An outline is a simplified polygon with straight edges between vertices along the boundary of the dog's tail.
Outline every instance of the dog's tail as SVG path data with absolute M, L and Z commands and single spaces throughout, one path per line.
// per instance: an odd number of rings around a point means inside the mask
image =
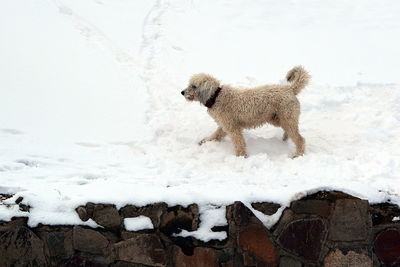
M 307 86 L 311 77 L 308 73 L 304 68 L 303 66 L 296 66 L 290 70 L 287 74 L 286 77 L 287 81 L 291 83 L 290 87 L 293 91 L 296 96 L 301 90 Z

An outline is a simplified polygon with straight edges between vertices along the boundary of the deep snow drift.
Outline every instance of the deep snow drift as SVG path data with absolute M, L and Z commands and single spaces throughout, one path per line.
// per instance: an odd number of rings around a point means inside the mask
M 400 3 L 393 1 L 288 1 L 191 1 L 65 0 L 43 1 L 0 0 L 0 193 L 11 193 L 15 196 L 0 204 L 0 220 L 8 220 L 13 216 L 29 216 L 29 224 L 83 224 L 73 209 L 87 202 L 115 203 L 119 208 L 127 204 L 143 205 L 163 200 L 171 205 L 196 203 L 200 205 L 203 224 L 197 233 L 182 233 L 207 240 L 211 238 L 224 239 L 224 233 L 211 233 L 210 226 L 224 224 L 224 206 L 238 199 L 246 204 L 256 201 L 272 201 L 284 205 L 273 217 L 255 213 L 268 227 L 275 223 L 284 207 L 294 200 L 321 189 L 341 190 L 374 202 L 390 201 L 400 205 L 400 65 Z M 245 132 L 250 157 L 246 159 L 233 157 L 233 147 L 228 137 L 221 143 L 210 142 L 200 147 L 197 142 L 214 131 L 216 126 L 201 105 L 186 102 L 180 94 L 190 75 L 196 72 L 209 72 L 224 82 L 245 87 L 280 82 L 290 68 L 301 63 L 313 76 L 312 83 L 299 96 L 302 107 L 300 129 L 307 142 L 307 156 L 293 160 L 287 156 L 294 151 L 294 144 L 281 142 L 282 130 L 269 126 Z M 32 206 L 29 213 L 19 211 L 17 205 L 11 205 L 19 195 L 24 198 L 23 203 Z M 128 224 L 129 229 L 139 229 L 132 219 Z

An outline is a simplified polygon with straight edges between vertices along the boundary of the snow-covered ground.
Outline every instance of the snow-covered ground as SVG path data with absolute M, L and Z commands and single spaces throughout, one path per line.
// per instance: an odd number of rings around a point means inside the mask
M 387 0 L 322 1 L 318 0 L 291 1 L 199 0 L 160 0 L 156 1 L 126 0 L 0 0 L 0 193 L 11 193 L 15 196 L 0 204 L 0 220 L 8 220 L 13 216 L 29 216 L 29 224 L 83 224 L 73 209 L 89 201 L 116 204 L 119 208 L 127 204 L 143 205 L 164 200 L 171 205 L 198 203 L 203 214 L 203 224 L 199 233 L 183 233 L 208 240 L 212 224 L 223 224 L 223 206 L 239 199 L 247 205 L 255 201 L 274 201 L 283 206 L 273 217 L 255 213 L 268 227 L 276 222 L 283 208 L 295 199 L 322 189 L 341 190 L 374 202 L 390 201 L 400 205 L 400 23 L 400 2 Z M 249 86 L 280 82 L 290 68 L 298 64 L 304 65 L 313 76 L 312 83 L 298 96 L 302 104 L 301 131 L 307 142 L 307 155 L 293 160 L 287 157 L 294 149 L 294 144 L 281 142 L 282 130 L 269 126 L 245 132 L 250 157 L 246 159 L 233 157 L 233 148 L 229 138 L 220 143 L 211 142 L 199 147 L 196 142 L 214 131 L 216 126 L 201 105 L 186 102 L 180 93 L 192 73 L 209 72 L 226 83 L 242 86 Z M 12 204 L 19 195 L 23 197 L 23 203 L 32 206 L 28 214 Z M 211 238 L 223 238 L 220 232 Z

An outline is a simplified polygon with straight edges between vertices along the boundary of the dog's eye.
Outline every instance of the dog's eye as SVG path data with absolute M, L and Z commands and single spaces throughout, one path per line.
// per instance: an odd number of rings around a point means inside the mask
M 191 85 L 191 88 L 196 89 L 196 86 L 195 85 Z

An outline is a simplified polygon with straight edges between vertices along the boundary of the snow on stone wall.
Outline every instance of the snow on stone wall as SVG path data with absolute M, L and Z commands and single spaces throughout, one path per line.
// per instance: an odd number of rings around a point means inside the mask
M 278 223 L 269 229 L 242 202 L 236 202 L 225 209 L 226 224 L 222 223 L 212 228 L 213 233 L 226 232 L 226 238 L 221 240 L 213 239 L 206 242 L 190 236 L 184 237 L 176 235 L 183 231 L 194 232 L 200 229 L 203 222 L 197 205 L 168 207 L 164 202 L 140 207 L 128 205 L 118 210 L 112 205 L 88 203 L 75 209 L 82 220 L 92 220 L 102 227 L 93 229 L 83 226 L 50 226 L 40 225 L 34 228 L 29 228 L 24 217 L 15 218 L 10 222 L 0 222 L 0 266 L 28 265 L 39 266 L 166 266 L 188 267 L 275 266 L 285 267 L 318 266 L 330 267 L 349 266 L 399 266 L 400 252 L 400 222 L 392 220 L 400 215 L 400 207 L 387 203 L 370 205 L 367 200 L 363 200 L 341 192 L 328 192 L 322 191 L 293 202 L 284 211 Z M 131 231 L 125 229 L 123 222 L 134 218 L 149 218 L 154 228 Z M 280 207 L 276 203 L 253 203 L 253 208 L 267 214 L 275 214 Z

